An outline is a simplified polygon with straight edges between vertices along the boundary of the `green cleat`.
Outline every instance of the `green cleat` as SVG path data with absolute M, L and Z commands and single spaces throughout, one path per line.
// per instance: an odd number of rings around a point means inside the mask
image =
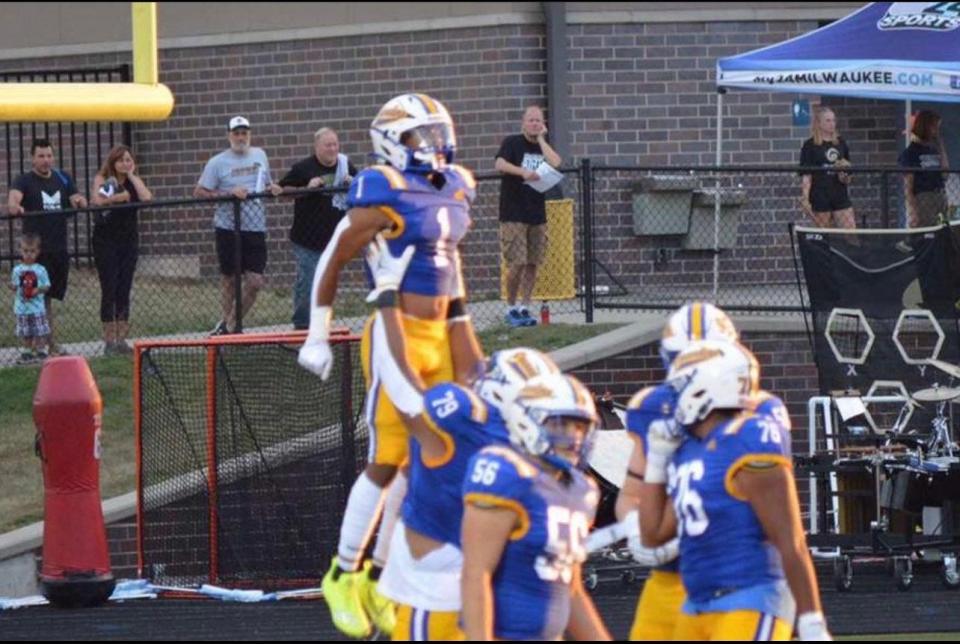
M 381 633 L 391 636 L 396 624 L 396 608 L 394 602 L 380 594 L 378 590 L 378 581 L 371 579 L 370 575 L 372 568 L 372 564 L 369 560 L 365 563 L 360 585 L 360 596 L 363 607 Z
M 372 626 L 361 601 L 361 591 L 364 586 L 365 574 L 361 571 L 352 573 L 341 572 L 335 580 L 335 573 L 338 568 L 338 560 L 335 556 L 330 568 L 324 577 L 321 585 L 324 598 L 328 606 L 334 624 L 342 633 L 355 638 L 368 638 L 372 632 Z

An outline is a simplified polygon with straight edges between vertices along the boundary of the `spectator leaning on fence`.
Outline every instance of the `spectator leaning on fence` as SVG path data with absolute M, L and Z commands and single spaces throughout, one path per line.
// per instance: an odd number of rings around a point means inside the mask
M 101 289 L 100 319 L 103 324 L 104 354 L 129 354 L 133 351 L 126 341 L 129 329 L 130 296 L 138 255 L 138 208 L 129 205 L 153 200 L 152 194 L 137 174 L 135 161 L 131 149 L 124 145 L 117 145 L 109 151 L 107 158 L 94 178 L 92 202 L 96 206 L 127 204 L 125 207 L 94 212 L 93 250 Z
M 16 318 L 16 335 L 23 340 L 24 349 L 18 360 L 18 364 L 26 364 L 48 357 L 43 347 L 50 330 L 45 311 L 44 295 L 50 289 L 50 282 L 46 269 L 37 262 L 41 247 L 40 236 L 34 233 L 24 233 L 21 239 L 20 248 L 22 261 L 13 267 L 9 287 L 15 293 L 13 310 Z
M 51 299 L 63 301 L 67 288 L 69 269 L 69 258 L 67 242 L 67 217 L 58 211 L 70 208 L 87 208 L 87 199 L 80 194 L 72 177 L 65 172 L 54 167 L 54 152 L 51 143 L 44 139 L 35 139 L 31 146 L 32 170 L 17 177 L 8 195 L 8 212 L 12 215 L 40 212 L 45 214 L 25 217 L 23 223 L 23 233 L 37 233 L 41 241 L 41 251 L 37 261 L 44 267 L 50 278 L 51 286 L 45 294 L 45 310 L 50 328 L 49 339 L 50 354 L 61 354 L 54 340 L 54 314 Z
M 501 179 L 499 216 L 501 248 L 508 272 L 507 280 L 508 310 L 505 321 L 512 326 L 534 326 L 536 322 L 529 311 L 538 268 L 542 262 L 547 243 L 545 195 L 524 183 L 540 179 L 535 170 L 544 162 L 558 169 L 562 159 L 546 141 L 547 130 L 542 109 L 537 106 L 530 106 L 524 111 L 521 134 L 505 137 L 496 156 L 496 169 L 503 175 Z M 521 299 L 521 306 L 517 306 L 518 292 Z
M 839 135 L 836 128 L 836 115 L 830 107 L 821 107 L 815 110 L 811 125 L 812 136 L 803 143 L 800 154 L 800 166 L 824 168 L 822 171 L 802 171 L 802 189 L 801 206 L 808 216 L 812 218 L 816 226 L 824 228 L 833 227 L 851 229 L 856 227 L 854 214 L 847 187 L 851 180 L 851 174 L 837 170 L 850 166 L 849 150 L 846 143 Z
M 242 315 L 246 315 L 253 305 L 259 291 L 265 283 L 264 274 L 267 256 L 265 207 L 261 200 L 245 200 L 248 194 L 259 193 L 267 189 L 276 196 L 283 189 L 272 182 L 267 154 L 260 148 L 250 146 L 250 123 L 244 116 L 234 116 L 228 123 L 228 137 L 230 148 L 215 155 L 207 163 L 194 191 L 194 197 L 205 198 L 231 196 L 241 201 L 240 232 L 241 253 L 240 266 L 235 266 L 234 222 L 234 202 L 224 201 L 217 204 L 214 219 L 216 248 L 221 276 L 220 280 L 222 317 L 213 330 L 213 336 L 236 331 L 234 281 L 235 270 L 239 268 L 243 274 Z
M 945 187 L 945 176 L 943 172 L 927 172 L 907 173 L 903 176 L 909 227 L 935 226 L 948 217 L 949 207 Z M 929 170 L 948 170 L 948 160 L 944 142 L 940 135 L 941 118 L 935 111 L 923 110 L 916 114 L 911 128 L 910 144 L 899 156 L 899 166 Z
M 346 211 L 346 194 L 319 192 L 298 197 L 295 201 L 293 222 L 289 236 L 297 262 L 297 273 L 293 296 L 293 325 L 295 329 L 308 329 L 310 320 L 310 298 L 313 279 L 317 264 L 333 233 Z M 314 153 L 294 164 L 290 170 L 280 181 L 281 186 L 293 189 L 312 188 L 331 188 L 349 185 L 358 171 L 341 152 L 337 132 L 324 126 L 314 134 Z

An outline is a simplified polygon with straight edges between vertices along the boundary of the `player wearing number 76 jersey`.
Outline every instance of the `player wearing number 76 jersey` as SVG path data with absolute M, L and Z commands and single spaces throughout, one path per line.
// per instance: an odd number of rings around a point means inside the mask
M 598 417 L 588 390 L 572 376 L 557 374 L 530 378 L 509 400 L 502 411 L 512 446 L 488 446 L 472 457 L 463 485 L 465 511 L 461 534 L 464 561 L 462 577 L 462 621 L 467 640 L 559 640 L 566 632 L 577 640 L 609 640 L 609 636 L 581 582 L 581 565 L 587 556 L 585 541 L 596 511 L 599 494 L 596 484 L 578 469 Z
M 675 358 L 667 378 L 678 391 L 675 420 L 685 431 L 679 436 L 662 425 L 651 426 L 644 485 L 646 494 L 641 499 L 641 533 L 645 545 L 654 547 L 678 534 L 680 549 L 680 574 L 688 596 L 672 637 L 687 640 L 790 640 L 788 587 L 796 602 L 799 635 L 802 640 L 830 639 L 822 614 L 817 583 L 802 527 L 794 477 L 781 427 L 770 416 L 751 413 L 749 406 L 758 389 L 758 371 L 750 353 L 738 344 L 698 340 Z

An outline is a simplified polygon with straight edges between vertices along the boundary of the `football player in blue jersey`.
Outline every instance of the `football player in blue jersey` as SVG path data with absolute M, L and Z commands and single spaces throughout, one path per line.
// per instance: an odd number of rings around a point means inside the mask
M 581 581 L 581 565 L 587 555 L 585 542 L 600 497 L 596 484 L 578 468 L 598 417 L 590 392 L 571 375 L 550 375 L 531 378 L 505 405 L 503 413 L 512 446 L 488 446 L 472 456 L 463 485 L 465 509 L 462 527 L 463 571 L 462 575 L 463 625 L 468 640 L 527 639 L 559 640 L 566 633 L 580 640 L 607 640 L 611 639 Z
M 503 350 L 476 364 L 476 378 L 466 387 L 452 382 L 442 383 L 427 389 L 410 365 L 396 291 L 409 260 L 409 252 L 394 258 L 380 236 L 368 248 L 367 259 L 376 287 L 369 299 L 377 301 L 380 316 L 374 327 L 374 341 L 389 348 L 379 354 L 373 368 L 391 400 L 400 401 L 400 413 L 410 432 L 409 486 L 389 549 L 390 555 L 380 580 L 379 591 L 397 603 L 397 621 L 393 631 L 393 640 L 464 640 L 459 624 L 462 557 L 460 551 L 460 528 L 463 511 L 461 488 L 470 458 L 488 444 L 508 444 L 508 433 L 500 412 L 506 400 L 528 379 L 538 375 L 561 373 L 551 358 L 535 350 L 522 348 Z M 473 330 L 470 324 L 458 324 L 451 329 L 452 342 L 473 342 Z
M 314 278 L 309 334 L 299 353 L 299 364 L 326 379 L 334 362 L 328 340 L 333 302 L 341 269 L 380 232 L 396 256 L 412 244 L 414 251 L 399 287 L 399 304 L 412 368 L 428 385 L 454 380 L 457 350 L 476 351 L 476 347 L 450 346 L 447 320 L 457 320 L 465 314 L 464 286 L 457 246 L 470 225 L 469 205 L 475 195 L 475 183 L 470 172 L 451 163 L 457 143 L 452 120 L 444 105 L 424 94 L 404 94 L 388 101 L 373 120 L 370 130 L 374 153 L 381 163 L 361 171 L 350 185 L 347 200 L 349 209 L 320 259 Z M 373 315 L 364 329 L 361 350 L 364 374 L 367 383 L 366 418 L 370 433 L 368 465 L 351 489 L 341 527 L 337 556 L 323 582 L 323 591 L 336 626 L 349 636 L 364 637 L 372 631 L 370 617 L 382 632 L 391 633 L 395 619 L 392 604 L 379 595 L 375 585 L 387 554 L 389 539 L 407 485 L 397 471 L 407 458 L 407 434 L 400 416 L 369 368 L 383 347 L 371 342 Z M 372 563 L 365 566 L 362 557 L 384 503 L 384 490 L 392 481 Z M 461 364 L 472 364 L 470 354 Z
M 651 425 L 647 437 L 647 457 L 641 501 L 641 529 L 644 545 L 657 546 L 679 535 L 681 577 L 688 596 L 672 636 L 685 640 L 789 640 L 792 634 L 792 601 L 796 602 L 798 634 L 802 640 L 830 640 L 822 612 L 817 582 L 801 524 L 799 502 L 783 430 L 771 416 L 750 411 L 751 399 L 757 392 L 759 375 L 755 360 L 742 345 L 712 341 L 694 341 L 674 359 L 668 378 L 678 391 L 674 418 L 683 430 L 680 434 L 664 422 Z
M 591 535 L 591 550 L 612 539 L 626 538 L 629 549 L 637 562 L 653 568 L 642 590 L 629 636 L 630 640 L 658 641 L 671 638 L 686 595 L 679 575 L 678 542 L 674 538 L 658 548 L 646 548 L 641 544 L 638 513 L 646 458 L 647 433 L 654 423 L 673 423 L 677 392 L 668 381 L 659 385 L 647 387 L 639 391 L 629 402 L 626 417 L 626 428 L 634 446 L 623 485 L 617 497 L 616 513 L 621 522 L 605 538 L 601 534 Z M 693 341 L 707 339 L 735 343 L 740 338 L 734 324 L 722 310 L 710 303 L 694 302 L 682 307 L 671 315 L 663 330 L 660 351 L 665 371 L 669 371 L 672 360 Z M 785 442 L 789 444 L 789 417 L 781 399 L 761 391 L 754 402 L 757 412 L 774 416 L 783 428 Z

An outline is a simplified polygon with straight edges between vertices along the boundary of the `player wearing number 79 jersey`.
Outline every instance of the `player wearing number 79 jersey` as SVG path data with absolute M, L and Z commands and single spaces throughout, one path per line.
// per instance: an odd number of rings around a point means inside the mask
M 556 374 L 529 379 L 502 410 L 512 446 L 488 446 L 472 457 L 463 486 L 465 511 L 461 539 L 464 559 L 462 579 L 462 620 L 467 640 L 559 640 L 566 632 L 578 640 L 610 639 L 581 581 L 580 566 L 587 556 L 585 541 L 596 511 L 599 494 L 596 484 L 577 468 L 597 419 L 593 400 L 586 388 L 571 376 Z

